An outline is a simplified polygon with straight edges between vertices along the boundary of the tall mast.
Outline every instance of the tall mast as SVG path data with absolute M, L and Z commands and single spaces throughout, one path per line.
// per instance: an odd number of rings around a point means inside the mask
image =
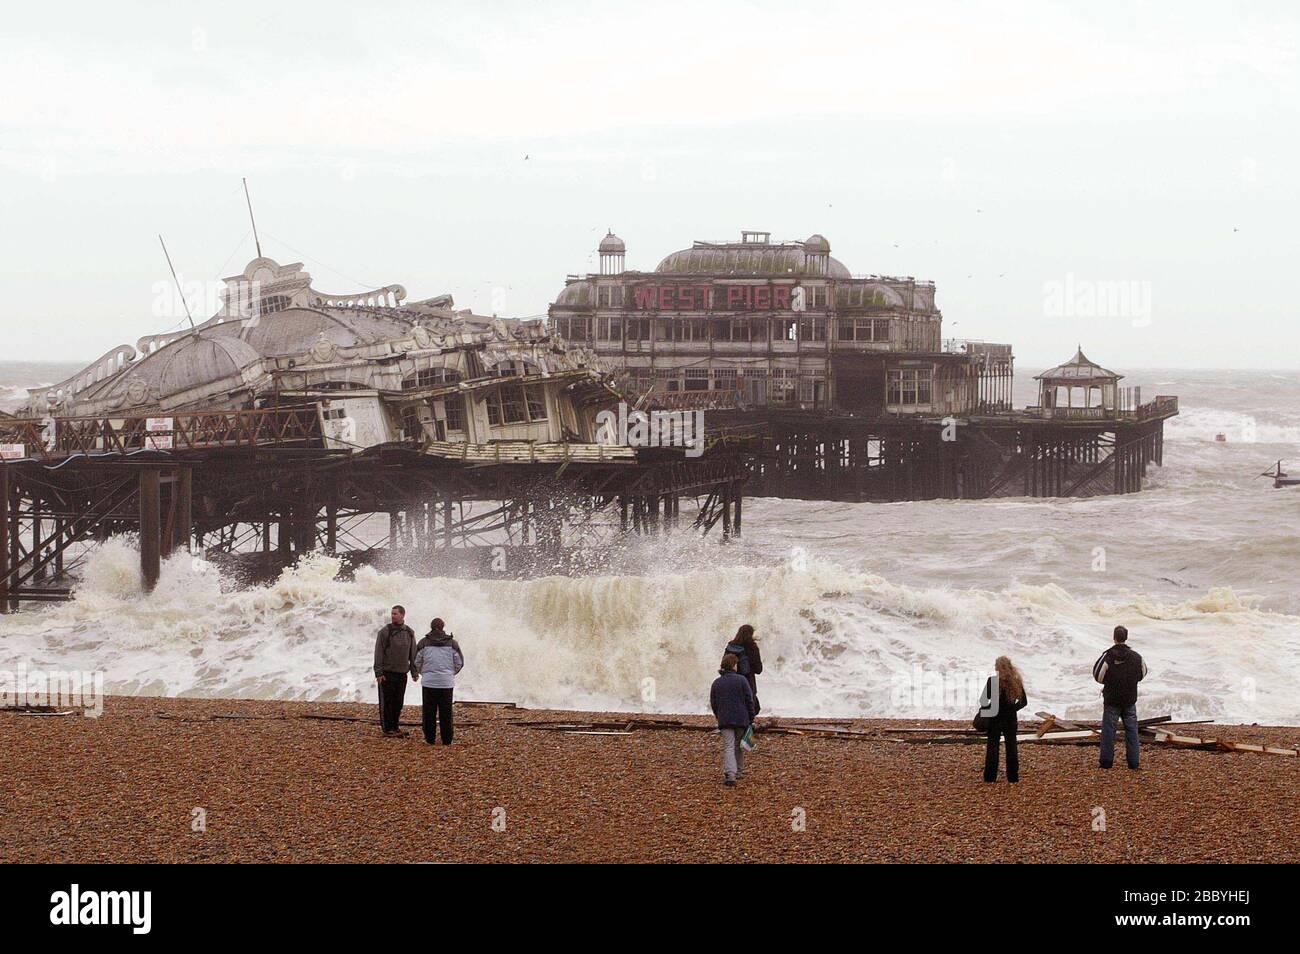
M 159 234 L 159 239 L 176 287 L 187 315 L 191 329 L 195 327 L 189 307 L 175 270 L 171 259 L 162 236 Z
M 262 253 L 256 227 L 255 219 L 253 213 L 246 177 L 242 179 L 251 223 L 256 245 L 258 257 L 262 258 Z

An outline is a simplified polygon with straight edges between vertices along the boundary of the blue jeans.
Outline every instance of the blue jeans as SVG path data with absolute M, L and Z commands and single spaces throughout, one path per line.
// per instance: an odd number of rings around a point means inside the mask
M 1127 764 L 1130 769 L 1139 769 L 1140 748 L 1137 713 L 1135 704 L 1124 707 L 1106 704 L 1104 708 L 1101 733 L 1100 767 L 1107 770 L 1113 765 L 1117 722 L 1122 719 L 1125 730 L 1125 751 Z

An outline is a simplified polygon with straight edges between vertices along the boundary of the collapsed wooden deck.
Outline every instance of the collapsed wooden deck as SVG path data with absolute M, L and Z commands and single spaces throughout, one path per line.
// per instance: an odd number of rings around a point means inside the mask
M 706 534 L 719 524 L 724 541 L 741 532 L 745 458 L 735 442 L 715 441 L 694 458 L 679 448 L 646 448 L 511 441 L 496 445 L 450 445 L 400 442 L 353 450 L 326 447 L 314 410 L 287 409 L 174 414 L 167 429 L 151 429 L 147 418 L 57 420 L 51 434 L 37 421 L 0 422 L 0 443 L 24 445 L 27 455 L 0 463 L 0 612 L 18 608 L 20 602 L 67 599 L 75 562 L 88 545 L 122 532 L 139 534 L 142 578 L 147 589 L 159 579 L 162 559 L 180 548 L 219 556 L 255 555 L 268 565 L 284 566 L 315 550 L 369 557 L 377 550 L 401 552 L 410 566 L 432 565 L 431 554 L 480 548 L 526 548 L 532 566 L 542 559 L 561 569 L 566 537 L 590 540 L 597 524 L 615 534 L 665 534 L 682 525 L 681 498 L 694 499 L 693 529 Z M 353 532 L 359 522 L 376 514 L 388 515 L 389 533 L 379 545 L 359 539 Z M 498 505 L 487 509 L 469 506 L 486 500 Z

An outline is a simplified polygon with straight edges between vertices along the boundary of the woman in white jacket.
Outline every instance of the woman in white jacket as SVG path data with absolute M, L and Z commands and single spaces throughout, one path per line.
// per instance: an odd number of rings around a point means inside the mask
M 445 624 L 441 618 L 434 618 L 431 624 L 431 631 L 416 645 L 415 666 L 420 674 L 423 702 L 423 731 L 427 744 L 436 744 L 436 728 L 440 730 L 442 744 L 451 745 L 453 738 L 453 718 L 452 711 L 455 676 L 464 666 L 464 657 L 458 644 L 451 634 L 444 631 Z

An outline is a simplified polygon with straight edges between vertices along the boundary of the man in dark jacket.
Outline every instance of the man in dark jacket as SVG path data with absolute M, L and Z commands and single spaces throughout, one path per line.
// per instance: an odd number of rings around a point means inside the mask
M 374 653 L 374 670 L 378 687 L 382 732 L 389 737 L 405 735 L 400 729 L 400 719 L 406 688 L 405 678 L 409 672 L 413 681 L 418 678 L 419 672 L 415 665 L 415 636 L 413 630 L 405 624 L 405 610 L 400 604 L 391 608 L 390 622 L 378 631 Z
M 1117 722 L 1122 720 L 1125 731 L 1126 760 L 1129 768 L 1136 771 L 1139 767 L 1140 751 L 1138 719 L 1136 709 L 1138 683 L 1147 675 L 1148 670 L 1141 656 L 1127 646 L 1128 630 L 1123 626 L 1116 626 L 1114 633 L 1114 645 L 1101 655 L 1093 667 L 1094 680 L 1102 684 L 1104 701 L 1100 754 L 1100 767 L 1107 770 L 1113 766 Z
M 711 686 L 710 705 L 715 716 L 721 737 L 724 784 L 733 786 L 737 778 L 743 776 L 744 758 L 742 739 L 757 715 L 757 708 L 753 693 L 747 680 L 737 672 L 738 661 L 736 655 L 729 653 L 724 655 L 718 677 Z

